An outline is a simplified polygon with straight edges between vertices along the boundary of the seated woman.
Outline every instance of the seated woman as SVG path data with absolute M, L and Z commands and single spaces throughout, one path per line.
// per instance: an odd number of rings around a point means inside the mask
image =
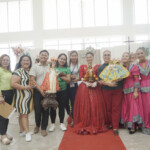
M 96 134 L 102 132 L 107 131 L 106 125 L 106 121 L 107 117 L 106 114 L 106 110 L 104 101 L 102 93 L 102 91 L 99 84 L 96 83 L 98 82 L 94 80 L 94 77 L 97 81 L 96 73 L 97 74 L 95 67 L 92 68 L 92 63 L 94 58 L 94 54 L 90 52 L 89 51 L 86 55 L 86 58 L 88 65 L 81 65 L 79 70 L 79 74 L 80 78 L 84 81 L 78 87 L 75 99 L 74 110 L 74 131 L 78 134 Z M 91 66 L 91 68 L 88 68 L 88 66 Z M 86 79 L 89 78 L 88 80 Z M 93 75 L 93 79 L 92 77 Z

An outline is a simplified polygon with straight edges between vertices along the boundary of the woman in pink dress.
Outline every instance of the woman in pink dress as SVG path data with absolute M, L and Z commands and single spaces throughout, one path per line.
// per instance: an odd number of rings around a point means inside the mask
M 144 134 L 149 134 L 150 136 L 150 60 L 147 60 L 146 57 L 145 48 L 141 47 L 137 49 L 136 53 L 139 60 L 139 64 L 138 65 L 140 72 L 141 82 L 140 80 L 141 90 L 143 105 L 144 121 L 145 128 L 144 126 L 143 131 Z
M 106 121 L 107 117 L 106 114 L 106 110 L 104 100 L 102 93 L 102 91 L 98 83 L 96 82 L 92 83 L 87 81 L 83 81 L 79 86 L 77 90 L 74 107 L 74 131 L 78 134 L 96 134 L 102 132 L 107 131 L 106 125 Z M 87 73 L 88 69 L 88 66 L 86 65 L 81 65 L 79 69 L 79 75 L 80 79 L 83 79 Z M 92 63 L 94 59 L 94 54 L 90 52 L 89 51 L 86 55 L 87 64 L 92 66 Z M 93 67 L 94 73 L 96 76 L 98 67 L 97 65 Z
M 139 71 L 138 66 L 134 65 L 135 64 L 130 64 L 130 54 L 126 52 L 124 54 L 123 52 L 122 59 L 123 65 L 129 70 L 130 74 L 125 80 L 124 82 L 123 89 L 124 95 L 122 103 L 122 107 L 121 122 L 123 124 L 129 129 L 129 133 L 131 134 L 135 133 L 135 125 L 141 125 L 143 122 L 143 110 L 141 94 L 140 89 Z

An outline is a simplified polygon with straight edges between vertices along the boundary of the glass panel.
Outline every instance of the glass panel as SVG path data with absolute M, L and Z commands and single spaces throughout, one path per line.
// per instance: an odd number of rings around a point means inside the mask
M 121 36 L 113 36 L 109 38 L 110 43 L 110 47 L 122 45 L 123 43 L 123 37 Z
M 32 16 L 32 1 L 30 0 L 24 0 L 20 1 L 20 17 L 21 31 L 25 31 L 32 30 L 33 29 Z
M 83 40 L 81 39 L 72 39 L 72 50 L 82 50 L 83 48 Z
M 70 15 L 69 8 L 69 0 L 57 0 L 57 4 L 58 16 L 58 28 L 69 28 L 70 26 L 70 17 L 69 13 Z
M 148 35 L 137 35 L 136 37 L 135 35 L 135 40 L 138 42 L 148 41 L 149 38 Z
M 8 28 L 7 15 L 7 3 L 5 2 L 0 2 L 0 32 L 8 32 Z
M 106 47 L 109 47 L 109 38 L 107 37 L 97 37 L 96 40 L 96 48 L 98 49 Z
M 44 40 L 44 49 L 53 49 L 58 50 L 58 40 Z
M 135 24 L 147 24 L 148 23 L 147 8 L 147 0 L 134 0 L 135 10 Z
M 85 43 L 84 48 L 86 49 L 88 47 L 96 48 L 96 44 L 95 41 L 96 43 L 95 38 L 87 38 L 85 39 L 84 40 L 84 45 Z
M 106 26 L 107 24 L 107 0 L 95 0 L 95 14 L 96 26 Z
M 70 0 L 70 9 L 71 13 L 70 11 L 71 15 L 71 26 L 72 28 L 81 27 L 81 22 L 82 22 L 81 18 L 82 20 L 81 15 L 81 0 Z
M 150 24 L 150 0 L 148 0 L 148 12 L 149 22 Z
M 67 39 L 65 40 L 59 40 L 59 50 L 71 50 L 71 40 Z
M 121 25 L 122 23 L 122 0 L 108 0 L 108 13 L 109 25 Z
M 82 0 L 83 12 L 83 23 L 84 27 L 89 27 L 94 26 L 94 5 L 93 0 Z
M 19 15 L 19 1 L 12 1 L 8 2 L 8 19 L 9 23 L 8 21 L 9 25 L 9 31 L 11 32 L 15 32 L 20 30 Z
M 43 8 L 44 14 L 43 12 L 44 25 L 44 29 L 57 29 L 57 15 L 56 4 L 56 0 L 44 0 L 44 4 Z

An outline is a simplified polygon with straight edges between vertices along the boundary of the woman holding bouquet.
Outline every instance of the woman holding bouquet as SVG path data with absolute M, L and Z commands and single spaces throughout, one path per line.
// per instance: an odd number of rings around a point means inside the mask
M 123 88 L 123 92 L 124 94 L 122 103 L 122 107 L 121 122 L 122 124 L 126 125 L 129 130 L 130 135 L 131 134 L 135 133 L 135 125 L 139 125 L 143 123 L 143 107 L 141 95 L 141 92 L 139 91 L 140 87 L 140 83 L 139 76 L 140 74 L 138 66 L 134 65 L 135 64 L 130 63 L 130 58 L 131 58 L 129 53 L 125 52 L 122 56 L 122 61 L 124 66 L 129 70 L 130 74 L 124 81 Z
M 109 81 L 105 81 L 101 78 L 99 78 L 103 93 L 106 104 L 106 107 L 108 119 L 108 127 L 109 129 L 113 128 L 113 132 L 116 137 L 119 133 L 118 131 L 120 119 L 121 113 L 121 106 L 123 94 L 122 93 L 123 81 L 112 81 L 114 82 Z M 104 64 L 102 64 L 100 68 L 99 67 L 98 71 L 99 76 L 107 66 L 108 66 L 111 59 L 111 52 L 109 50 L 105 50 L 103 53 Z
M 66 54 L 62 53 L 58 56 L 56 64 L 56 70 L 58 73 L 58 80 L 60 88 L 60 92 L 59 90 L 56 95 L 56 100 L 58 101 L 59 107 L 58 105 L 59 109 L 59 113 L 60 125 L 60 129 L 64 131 L 67 130 L 67 129 L 64 123 L 63 123 L 64 121 L 65 111 L 67 96 L 67 82 L 70 82 L 70 68 L 67 67 L 67 58 Z M 52 124 L 49 130 L 50 131 L 54 131 L 55 127 L 56 112 L 57 111 L 52 108 L 50 113 L 51 119 Z
M 74 131 L 78 134 L 98 134 L 96 133 L 107 131 L 105 124 L 106 124 L 106 112 L 105 105 L 101 89 L 97 82 L 95 68 L 97 68 L 97 66 L 92 67 L 94 58 L 94 54 L 90 52 L 89 51 L 86 55 L 86 58 L 88 65 L 81 65 L 79 69 L 79 74 L 80 80 L 81 78 L 83 82 L 78 87 L 75 99 L 74 110 Z M 96 80 L 95 80 L 91 79 L 93 78 L 90 79 L 90 74 L 92 74 L 95 78 Z M 85 79 L 89 77 L 89 81 Z M 93 82 L 91 82 L 92 80 L 93 80 Z

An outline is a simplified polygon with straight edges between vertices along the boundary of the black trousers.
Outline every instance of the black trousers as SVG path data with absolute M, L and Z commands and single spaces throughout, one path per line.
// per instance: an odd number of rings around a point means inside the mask
M 9 120 L 4 118 L 1 116 L 0 117 L 0 133 L 1 135 L 5 135 L 7 132 Z M 13 90 L 9 90 L 5 91 L 1 91 L 3 96 L 5 100 L 5 102 L 6 102 L 11 105 L 12 104 L 13 96 Z
M 58 105 L 59 111 L 59 115 L 60 123 L 63 123 L 64 121 L 65 111 L 67 96 L 67 90 L 65 90 L 63 91 L 57 92 L 56 97 L 57 102 L 58 100 L 59 107 Z M 52 108 L 51 107 L 50 114 L 51 122 L 54 123 L 55 123 L 56 115 L 56 110 L 55 110 Z
M 78 86 L 78 84 L 77 83 L 73 84 L 76 85 L 74 87 L 70 87 L 70 84 L 67 85 L 67 91 L 68 95 L 66 105 L 66 109 L 68 116 L 70 113 L 73 118 L 73 112 L 75 97 Z M 71 109 L 69 105 L 69 104 L 69 100 L 71 103 Z
M 41 105 L 40 102 L 41 104 L 41 102 L 44 98 L 41 94 L 37 89 L 34 89 L 34 98 L 33 96 L 34 102 L 35 117 L 36 126 L 38 127 L 42 126 L 41 127 L 42 130 L 46 130 L 46 129 L 48 125 L 49 113 L 49 108 L 48 110 L 44 110 Z

